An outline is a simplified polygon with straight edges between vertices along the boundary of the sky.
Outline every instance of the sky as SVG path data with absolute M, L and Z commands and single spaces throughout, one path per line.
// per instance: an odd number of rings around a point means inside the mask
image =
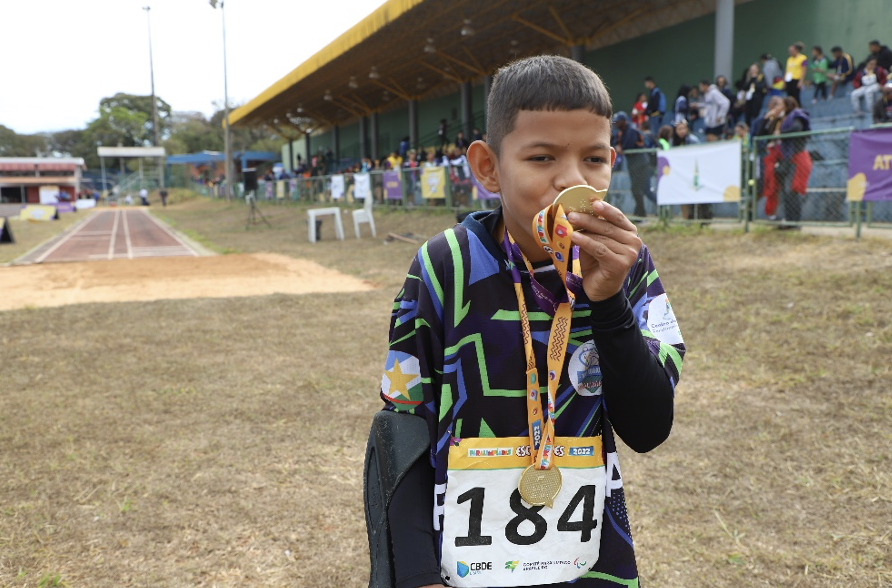
M 149 6 L 155 92 L 176 111 L 199 111 L 209 115 L 224 101 L 223 31 L 220 8 L 214 10 L 207 0 L 0 0 L 0 123 L 21 134 L 83 128 L 96 116 L 100 99 L 120 92 L 145 95 L 151 94 L 148 21 L 144 6 Z M 225 0 L 226 47 L 229 105 L 248 102 L 380 6 L 384 0 Z

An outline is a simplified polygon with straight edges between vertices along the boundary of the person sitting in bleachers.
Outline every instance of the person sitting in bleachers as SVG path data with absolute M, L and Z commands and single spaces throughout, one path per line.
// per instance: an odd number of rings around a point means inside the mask
M 829 68 L 828 77 L 832 82 L 830 93 L 830 98 L 835 97 L 837 87 L 842 86 L 852 81 L 855 76 L 855 69 L 851 55 L 845 53 L 840 46 L 835 46 L 830 50 L 834 58 L 830 63 Z
M 873 40 L 868 43 L 869 52 L 868 56 L 860 63 L 856 69 L 863 69 L 871 58 L 876 58 L 878 67 L 885 69 L 888 73 L 892 67 L 892 51 L 888 46 L 882 45 L 879 40 Z
M 886 70 L 877 65 L 877 58 L 872 57 L 867 60 L 865 67 L 857 72 L 856 76 L 853 82 L 853 91 L 851 95 L 851 101 L 855 115 L 859 115 L 868 112 L 870 108 L 876 101 L 881 89 L 886 82 Z M 865 110 L 861 110 L 861 97 L 865 98 Z
M 882 95 L 875 103 L 873 109 L 873 124 L 888 124 L 892 123 L 892 82 L 888 82 L 883 86 Z

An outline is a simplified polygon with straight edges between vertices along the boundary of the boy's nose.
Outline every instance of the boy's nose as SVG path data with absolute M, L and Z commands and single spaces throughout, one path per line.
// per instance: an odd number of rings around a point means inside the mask
M 573 165 L 568 165 L 562 169 L 560 174 L 557 179 L 555 187 L 560 191 L 570 187 L 588 183 L 585 178 L 580 167 Z

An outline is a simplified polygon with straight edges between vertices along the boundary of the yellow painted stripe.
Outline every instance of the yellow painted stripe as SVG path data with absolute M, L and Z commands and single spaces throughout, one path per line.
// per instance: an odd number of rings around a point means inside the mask
M 357 46 L 395 20 L 426 0 L 388 0 L 371 14 L 341 35 L 289 73 L 246 104 L 230 113 L 230 126 L 235 124 L 269 101 L 325 66 L 351 49 Z
M 458 444 L 449 446 L 448 469 L 453 470 L 459 469 L 463 470 L 522 469 L 532 464 L 532 458 L 528 456 L 520 457 L 516 454 L 518 447 L 523 447 L 529 444 L 529 437 L 512 437 L 510 438 L 465 438 L 460 440 Z M 563 456 L 555 455 L 554 464 L 560 468 L 578 469 L 603 467 L 604 463 L 602 457 L 602 437 L 557 437 L 555 446 L 563 446 Z M 591 447 L 591 455 L 571 455 L 573 448 L 585 449 Z

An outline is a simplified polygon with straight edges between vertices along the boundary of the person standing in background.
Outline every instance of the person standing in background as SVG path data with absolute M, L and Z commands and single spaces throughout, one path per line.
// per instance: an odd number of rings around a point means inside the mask
M 768 89 L 769 96 L 782 96 L 784 87 L 784 79 L 782 71 L 777 60 L 771 54 L 766 53 L 761 55 L 760 60 L 762 63 L 762 70 Z
M 747 125 L 751 125 L 754 120 L 758 117 L 761 111 L 768 88 L 764 75 L 760 72 L 758 64 L 752 64 L 748 70 L 744 83 L 744 87 L 746 103 L 745 110 L 745 118 Z
M 666 100 L 665 96 L 662 92 L 656 85 L 654 80 L 650 75 L 645 78 L 644 84 L 648 91 L 647 102 L 645 109 L 645 113 L 650 120 L 651 128 L 659 128 L 662 124 L 662 119 L 666 109 Z
M 801 53 L 804 48 L 804 43 L 798 42 L 788 47 L 789 56 L 786 63 L 786 70 L 784 79 L 785 83 L 785 88 L 787 95 L 796 99 L 798 104 L 800 101 L 800 92 L 803 85 L 808 66 L 808 60 L 806 56 Z
M 705 133 L 722 136 L 727 117 L 731 104 L 729 100 L 718 88 L 714 83 L 710 85 L 709 81 L 704 79 L 700 83 L 700 91 L 703 96 L 702 104 L 705 109 L 704 115 L 706 126 Z
M 825 101 L 827 98 L 827 89 L 826 85 L 829 63 L 820 46 L 817 45 L 812 48 L 812 60 L 810 68 L 815 89 L 812 104 L 817 103 L 819 96 Z

